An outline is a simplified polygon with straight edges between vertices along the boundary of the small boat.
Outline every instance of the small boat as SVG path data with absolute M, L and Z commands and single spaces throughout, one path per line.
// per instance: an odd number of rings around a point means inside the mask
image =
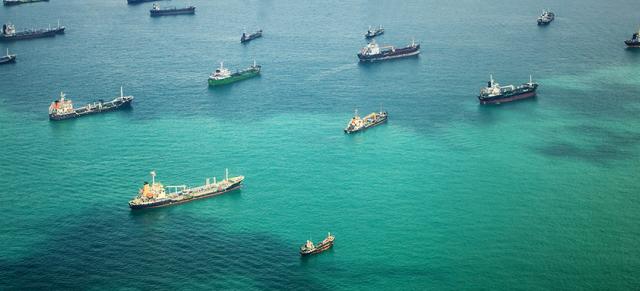
M 211 86 L 215 86 L 227 84 L 242 80 L 253 77 L 259 75 L 261 70 L 261 66 L 256 64 L 255 59 L 253 65 L 243 70 L 233 73 L 228 69 L 224 67 L 222 62 L 220 63 L 220 67 L 217 69 L 209 76 L 208 83 Z
M 311 240 L 307 240 L 305 244 L 300 247 L 300 252 L 301 256 L 305 256 L 320 253 L 332 247 L 334 243 L 335 237 L 329 233 L 328 233 L 327 237 L 321 242 L 315 246 Z
M 163 9 L 157 4 L 154 3 L 152 8 L 150 11 L 150 16 L 154 17 L 157 16 L 175 15 L 188 14 L 195 14 L 195 11 L 196 7 L 194 6 L 190 6 L 183 8 L 178 8 L 174 7 Z
M 636 32 L 633 34 L 631 39 L 627 40 L 625 40 L 625 43 L 628 47 L 633 48 L 640 48 L 640 29 Z
M 108 102 L 104 102 L 101 100 L 78 108 L 74 108 L 72 101 L 65 98 L 66 96 L 62 91 L 60 94 L 60 98 L 51 103 L 49 110 L 49 120 L 55 121 L 69 119 L 97 113 L 112 111 L 125 107 L 130 106 L 134 96 L 123 96 L 123 89 L 121 86 L 121 95 Z
M 554 13 L 550 11 L 545 9 L 542 13 L 538 18 L 537 21 L 538 25 L 546 25 L 550 23 L 555 19 L 555 15 Z
M 372 38 L 373 38 L 384 33 L 384 29 L 381 24 L 379 27 L 379 28 L 372 30 L 371 26 L 369 26 L 369 28 L 366 34 L 365 33 L 365 38 L 369 39 Z
M 30 30 L 17 31 L 14 25 L 10 23 L 3 24 L 1 33 L 0 34 L 0 41 L 8 41 L 29 39 L 47 37 L 52 37 L 58 34 L 62 34 L 65 30 L 65 26 L 61 26 L 58 20 L 58 26 L 53 28 L 29 29 Z
M 416 44 L 414 40 L 410 45 L 402 48 L 397 48 L 393 46 L 380 47 L 374 40 L 360 51 L 357 55 L 361 62 L 373 62 L 391 59 L 407 57 L 418 55 L 420 52 L 420 44 Z
M 523 99 L 535 97 L 538 84 L 533 82 L 531 75 L 529 82 L 516 87 L 515 85 L 501 86 L 496 82 L 495 82 L 491 75 L 487 85 L 487 87 L 482 88 L 478 97 L 480 104 L 498 104 L 510 102 Z
M 381 109 L 380 112 L 373 112 L 367 115 L 361 119 L 356 108 L 354 116 L 349 122 L 344 130 L 345 133 L 349 134 L 358 132 L 363 131 L 367 129 L 381 124 L 387 121 L 388 117 L 388 113 Z
M 0 56 L 0 64 L 15 63 L 16 59 L 16 55 L 14 53 L 13 55 L 9 54 L 9 49 L 7 48 L 5 56 Z
M 253 33 L 248 34 L 245 32 L 244 31 L 241 37 L 241 43 L 245 43 L 257 38 L 262 37 L 262 35 L 263 31 L 261 29 Z
M 29 3 L 42 2 L 47 2 L 50 0 L 3 0 L 3 5 L 8 6 L 23 4 Z
M 144 182 L 143 188 L 139 190 L 138 196 L 129 202 L 129 206 L 132 210 L 163 207 L 174 205 L 211 197 L 227 193 L 241 188 L 244 176 L 229 177 L 227 168 L 225 170 L 225 179 L 221 181 L 216 181 L 216 177 L 213 177 L 213 183 L 210 183 L 210 179 L 206 178 L 204 185 L 190 188 L 185 185 L 173 186 L 165 186 L 155 181 L 156 171 L 151 171 L 152 183 Z M 173 192 L 167 193 L 164 188 L 173 189 Z

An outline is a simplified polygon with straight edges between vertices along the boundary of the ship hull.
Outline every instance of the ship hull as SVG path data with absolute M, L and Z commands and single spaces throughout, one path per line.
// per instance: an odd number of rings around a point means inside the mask
M 248 36 L 244 38 L 241 37 L 241 43 L 246 43 L 257 38 L 258 38 L 262 37 L 262 33 L 256 33 L 258 34 L 253 34 Z
M 218 86 L 232 83 L 250 78 L 257 76 L 260 74 L 260 69 L 255 69 L 257 70 L 253 70 L 228 77 L 228 78 L 216 80 L 211 78 L 208 79 L 208 82 L 209 86 Z
M 3 1 L 3 5 L 7 6 L 11 6 L 23 4 L 41 2 L 47 2 L 50 0 L 20 0 L 18 1 Z
M 56 29 L 54 30 L 50 30 L 38 32 L 30 33 L 26 33 L 22 32 L 12 35 L 0 35 L 0 41 L 7 41 L 22 40 L 39 38 L 50 37 L 54 37 L 57 33 L 61 33 Z M 64 31 L 64 29 L 61 30 Z
M 187 8 L 166 10 L 160 10 L 158 11 L 154 10 L 150 10 L 150 16 L 153 17 L 163 16 L 176 15 L 183 15 L 195 14 L 195 7 L 191 7 Z
M 479 96 L 478 98 L 481 104 L 498 104 L 511 102 L 524 99 L 532 98 L 536 96 L 536 88 L 530 89 L 525 91 L 505 96 L 497 96 L 489 98 L 483 98 Z
M 355 130 L 351 130 L 345 129 L 344 130 L 345 133 L 350 134 L 365 131 L 365 130 L 382 124 L 388 121 L 388 117 L 386 117 L 373 123 L 367 126 L 362 126 L 364 127 Z
M 366 55 L 359 53 L 357 55 L 361 63 L 362 62 L 375 62 L 393 59 L 409 57 L 415 56 L 419 55 L 420 51 L 420 46 L 419 44 L 414 47 L 409 47 L 397 49 L 394 51 L 385 51 L 381 53 L 374 55 Z
M 192 199 L 175 200 L 169 199 L 161 201 L 151 203 L 147 204 L 138 204 L 140 205 L 132 204 L 128 204 L 132 210 L 137 210 L 163 207 L 181 204 L 193 201 L 212 197 L 224 194 L 233 191 L 240 189 L 242 185 L 241 186 L 242 181 L 240 181 L 221 191 L 217 191 L 191 198 Z
M 14 55 L 10 55 L 12 56 L 8 56 L 0 57 L 0 64 L 4 64 L 15 63 L 16 61 L 16 56 Z
M 119 103 L 115 103 L 111 106 L 104 108 L 98 109 L 94 109 L 89 111 L 85 110 L 84 111 L 80 109 L 76 110 L 72 113 L 62 115 L 58 114 L 49 114 L 49 119 L 53 121 L 57 121 L 71 119 L 94 114 L 108 112 L 113 111 L 131 106 L 133 99 L 129 99 Z
M 626 47 L 635 48 L 640 48 L 640 42 L 635 42 L 630 40 L 626 40 L 625 43 L 628 46 Z
M 300 251 L 301 256 L 307 256 L 317 254 L 325 251 L 329 249 L 333 246 L 334 242 L 335 241 L 331 241 L 331 242 L 321 245 L 318 245 L 314 250 L 306 252 Z

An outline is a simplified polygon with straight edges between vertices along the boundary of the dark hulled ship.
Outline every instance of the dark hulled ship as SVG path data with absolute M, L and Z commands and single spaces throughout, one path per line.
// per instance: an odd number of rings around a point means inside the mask
M 50 0 L 3 0 L 3 5 L 7 6 L 23 4 L 29 3 L 42 2 L 47 2 Z
M 373 38 L 384 33 L 384 29 L 381 24 L 378 29 L 373 29 L 373 31 L 370 25 L 369 28 L 366 33 L 364 37 L 368 39 Z
M 631 39 L 627 40 L 625 40 L 625 44 L 629 47 L 634 48 L 640 48 L 640 29 L 636 32 L 633 34 Z
M 139 4 L 149 2 L 154 2 L 159 0 L 127 0 L 127 4 Z
M 331 233 L 328 233 L 327 237 L 321 242 L 316 245 L 315 246 L 311 240 L 307 240 L 305 244 L 300 247 L 300 252 L 301 256 L 305 256 L 315 254 L 317 254 L 329 249 L 333 246 L 335 240 L 335 236 L 331 235 Z
M 535 97 L 538 84 L 533 82 L 531 76 L 529 82 L 518 86 L 511 85 L 505 86 L 500 86 L 491 76 L 486 87 L 481 89 L 478 98 L 481 104 L 496 104 L 505 103 L 518 100 Z
M 361 62 L 372 62 L 398 58 L 414 56 L 420 54 L 420 44 L 416 44 L 414 40 L 410 45 L 402 48 L 397 48 L 393 46 L 389 46 L 381 47 L 374 41 L 372 41 L 357 54 L 358 57 Z
M 9 54 L 9 49 L 6 50 L 6 55 L 4 56 L 0 56 L 0 64 L 15 63 L 16 59 L 16 55 L 14 54 Z
M 97 113 L 112 111 L 125 107 L 130 106 L 134 96 L 124 96 L 123 91 L 121 86 L 121 95 L 108 102 L 104 102 L 101 100 L 78 108 L 74 108 L 72 101 L 65 98 L 65 95 L 62 91 L 59 99 L 52 102 L 49 108 L 49 119 L 55 121 L 69 119 Z
M 5 41 L 20 40 L 38 38 L 48 37 L 52 37 L 58 34 L 64 33 L 65 27 L 60 25 L 59 22 L 57 27 L 52 28 L 32 29 L 20 31 L 16 31 L 15 27 L 12 23 L 7 23 L 2 25 L 2 32 L 0 35 L 0 41 Z
M 381 109 L 380 112 L 373 112 L 369 114 L 362 118 L 358 115 L 358 111 L 356 109 L 354 115 L 345 128 L 344 132 L 348 134 L 363 131 L 367 129 L 381 124 L 387 121 L 388 117 L 388 113 Z
M 240 40 L 242 42 L 240 43 L 245 43 L 257 38 L 262 37 L 262 33 L 263 31 L 261 29 L 257 31 L 256 32 L 247 34 L 248 33 L 244 32 L 243 33 Z
M 178 186 L 165 186 L 160 183 L 155 182 L 156 173 L 151 171 L 152 183 L 145 182 L 142 189 L 139 190 L 139 195 L 129 202 L 129 206 L 133 210 L 151 208 L 155 208 L 169 206 L 211 197 L 227 193 L 239 189 L 244 179 L 244 176 L 228 177 L 228 170 L 225 170 L 225 180 L 217 182 L 215 176 L 211 184 L 209 178 L 207 178 L 204 185 L 196 187 L 190 188 L 184 185 Z M 165 187 L 175 191 L 168 193 L 165 191 Z
M 159 16 L 175 15 L 188 14 L 195 14 L 195 10 L 197 8 L 193 6 L 189 6 L 184 8 L 179 8 L 173 7 L 164 9 L 160 8 L 160 6 L 156 4 L 153 4 L 153 6 L 151 10 L 150 9 L 150 14 L 152 17 Z

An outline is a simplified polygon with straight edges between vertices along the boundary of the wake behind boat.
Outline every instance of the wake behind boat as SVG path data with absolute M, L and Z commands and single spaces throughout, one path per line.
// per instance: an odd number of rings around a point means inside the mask
M 209 178 L 207 178 L 204 185 L 196 187 L 190 188 L 185 185 L 173 186 L 165 186 L 155 181 L 156 171 L 151 172 L 152 181 L 151 185 L 144 181 L 143 188 L 139 190 L 139 195 L 129 202 L 129 205 L 132 210 L 149 208 L 153 208 L 169 206 L 211 197 L 219 195 L 239 189 L 244 179 L 244 176 L 228 177 L 228 170 L 225 170 L 225 180 L 217 182 L 215 176 L 212 184 Z M 174 189 L 174 192 L 166 193 L 165 188 Z
M 15 63 L 16 59 L 16 55 L 14 54 L 9 54 L 9 49 L 7 48 L 5 56 L 1 56 L 0 59 L 0 64 Z
M 110 101 L 104 102 L 100 100 L 75 109 L 71 100 L 66 99 L 66 95 L 62 92 L 60 94 L 60 98 L 51 103 L 49 110 L 49 119 L 55 121 L 69 119 L 102 112 L 106 112 L 116 110 L 130 105 L 133 99 L 133 96 L 124 96 L 122 86 L 121 89 L 121 95 Z
M 361 62 L 372 62 L 385 60 L 399 58 L 414 56 L 420 54 L 420 44 L 416 44 L 414 40 L 410 45 L 402 48 L 397 48 L 393 46 L 388 46 L 380 47 L 374 40 L 360 51 L 357 55 Z
M 174 7 L 163 9 L 157 4 L 154 3 L 152 8 L 150 11 L 150 16 L 154 17 L 159 16 L 175 15 L 188 14 L 195 14 L 195 11 L 196 7 L 194 6 L 190 6 L 183 8 L 178 8 Z

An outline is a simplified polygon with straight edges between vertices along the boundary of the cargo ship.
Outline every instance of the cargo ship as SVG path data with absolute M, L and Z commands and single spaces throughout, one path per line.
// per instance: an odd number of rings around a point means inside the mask
M 261 66 L 256 64 L 255 59 L 253 65 L 243 70 L 233 73 L 228 69 L 224 67 L 222 62 L 220 63 L 220 67 L 217 69 L 209 76 L 208 83 L 210 86 L 214 86 L 223 85 L 231 83 L 253 77 L 259 75 L 261 70 Z
M 420 44 L 416 44 L 414 40 L 410 45 L 402 48 L 395 48 L 394 46 L 390 46 L 380 47 L 374 40 L 360 51 L 357 55 L 361 62 L 372 62 L 385 60 L 406 57 L 414 56 L 420 54 Z
M 550 11 L 545 9 L 542 13 L 538 18 L 537 21 L 538 25 L 546 25 L 550 23 L 555 19 L 555 15 L 554 13 Z
M 245 176 L 228 177 L 228 170 L 225 170 L 225 180 L 217 182 L 215 177 L 213 177 L 213 184 L 208 177 L 204 185 L 196 187 L 190 188 L 185 185 L 173 186 L 165 186 L 155 180 L 156 174 L 154 170 L 150 173 L 152 180 L 151 184 L 144 182 L 143 187 L 139 191 L 139 195 L 129 202 L 129 206 L 133 210 L 151 208 L 155 208 L 169 206 L 211 197 L 219 195 L 240 189 Z M 169 193 L 165 192 L 165 188 L 174 191 Z
M 361 119 L 356 108 L 354 116 L 349 122 L 344 130 L 345 133 L 349 134 L 365 130 L 372 127 L 379 125 L 387 121 L 388 117 L 388 113 L 381 109 L 380 112 L 374 112 L 367 115 Z
M 116 110 L 130 105 L 133 99 L 133 96 L 124 96 L 122 86 L 121 88 L 121 95 L 108 102 L 104 102 L 101 100 L 78 108 L 74 108 L 71 100 L 66 100 L 66 96 L 62 91 L 60 94 L 60 98 L 51 103 L 49 110 L 49 119 L 55 121 L 69 119 L 102 112 L 106 112 Z
M 631 39 L 627 40 L 625 40 L 625 44 L 629 47 L 634 48 L 640 48 L 640 29 L 636 32 L 633 34 Z
M 242 42 L 240 43 L 245 43 L 257 38 L 262 37 L 262 32 L 264 32 L 260 29 L 254 33 L 246 34 L 248 33 L 244 32 L 243 33 L 240 40 Z
M 0 56 L 0 64 L 15 63 L 16 59 L 16 55 L 14 54 L 9 54 L 9 49 L 7 48 L 5 56 Z
M 311 240 L 307 240 L 305 244 L 300 247 L 300 256 L 304 256 L 321 253 L 322 252 L 326 250 L 327 250 L 333 246 L 335 240 L 335 236 L 331 235 L 331 233 L 328 233 L 327 237 L 321 242 L 316 245 L 315 246 Z
M 197 8 L 193 6 L 189 6 L 184 8 L 177 8 L 175 7 L 163 9 L 157 4 L 153 4 L 153 6 L 151 10 L 150 9 L 150 14 L 152 17 L 159 16 L 175 15 L 188 14 L 195 14 L 195 9 Z
M 55 36 L 56 34 L 60 34 L 64 33 L 65 27 L 60 25 L 58 21 L 58 26 L 53 28 L 50 27 L 45 29 L 33 29 L 20 31 L 16 31 L 15 26 L 10 23 L 3 24 L 2 28 L 2 32 L 0 35 L 0 41 L 5 41 L 20 40 Z
M 502 87 L 496 82 L 494 80 L 491 75 L 487 85 L 487 87 L 481 89 L 478 98 L 481 104 L 496 104 L 505 103 L 518 100 L 535 97 L 538 84 L 533 82 L 531 76 L 529 82 L 518 86 L 510 85 Z
M 47 2 L 50 0 L 3 0 L 3 5 L 7 6 L 23 4 L 29 3 L 42 2 Z
M 381 24 L 379 27 L 379 28 L 372 30 L 371 26 L 369 26 L 369 28 L 366 34 L 365 33 L 365 38 L 369 39 L 372 38 L 373 38 L 384 33 L 384 29 Z

